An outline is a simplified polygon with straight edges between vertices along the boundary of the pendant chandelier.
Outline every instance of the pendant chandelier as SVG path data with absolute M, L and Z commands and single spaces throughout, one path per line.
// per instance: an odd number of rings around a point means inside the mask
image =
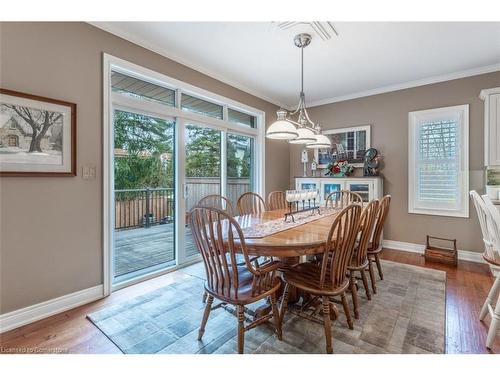
M 289 113 L 284 109 L 277 110 L 277 121 L 270 125 L 266 132 L 266 138 L 286 140 L 293 144 L 303 144 L 308 148 L 316 149 L 323 148 L 329 148 L 331 144 L 330 140 L 325 135 L 321 134 L 321 130 L 319 125 L 312 122 L 307 112 L 305 100 L 304 87 L 304 48 L 310 44 L 311 40 L 311 35 L 303 33 L 295 36 L 294 41 L 295 45 L 301 49 L 301 89 L 299 97 L 299 102 L 297 108 L 294 112 Z M 296 121 L 291 118 L 296 115 L 298 116 Z

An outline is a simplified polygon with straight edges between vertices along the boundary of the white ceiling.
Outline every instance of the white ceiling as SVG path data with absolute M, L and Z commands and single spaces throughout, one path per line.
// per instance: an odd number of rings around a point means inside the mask
M 277 23 L 267 22 L 94 22 L 92 24 L 159 53 L 271 102 L 290 108 L 296 104 L 300 87 L 300 50 L 294 46 L 293 36 L 301 32 L 313 33 L 312 44 L 305 49 L 305 89 L 307 104 L 311 106 L 471 75 L 500 70 L 500 23 L 446 22 L 399 23 L 379 22 L 332 22 L 340 36 L 333 35 L 330 40 L 324 41 L 306 24 L 300 24 L 282 31 Z

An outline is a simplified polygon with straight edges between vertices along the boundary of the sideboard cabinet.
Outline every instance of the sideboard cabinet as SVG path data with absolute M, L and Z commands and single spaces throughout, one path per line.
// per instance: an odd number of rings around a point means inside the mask
M 344 177 L 346 178 L 328 177 L 323 176 L 321 177 L 295 177 L 295 190 L 314 189 L 319 189 L 320 193 L 320 203 L 323 204 L 326 198 L 331 192 L 339 190 L 348 190 L 360 194 L 364 202 L 367 202 L 373 199 L 381 199 L 383 196 L 383 178 L 379 176 L 377 177 Z

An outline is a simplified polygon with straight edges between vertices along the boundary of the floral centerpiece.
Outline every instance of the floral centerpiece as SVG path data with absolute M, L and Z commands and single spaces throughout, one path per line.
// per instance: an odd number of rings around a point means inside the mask
M 354 168 L 353 165 L 349 164 L 347 160 L 336 160 L 336 161 L 329 164 L 327 168 L 326 176 L 341 177 L 349 176 L 350 175 L 354 172 Z

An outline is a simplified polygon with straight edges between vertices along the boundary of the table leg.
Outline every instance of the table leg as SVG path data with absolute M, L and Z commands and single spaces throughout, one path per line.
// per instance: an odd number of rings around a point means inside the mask
M 254 319 L 255 320 L 259 318 L 270 313 L 272 308 L 269 296 L 265 302 L 256 309 L 255 308 Z M 298 290 L 294 287 L 290 286 L 289 290 L 289 294 L 288 303 L 293 304 L 298 302 L 301 296 Z M 291 266 L 300 263 L 300 257 L 292 257 L 290 258 L 280 258 L 280 261 L 283 263 L 284 267 Z M 284 289 L 284 282 L 281 286 L 277 293 L 277 297 L 279 301 L 283 295 Z

